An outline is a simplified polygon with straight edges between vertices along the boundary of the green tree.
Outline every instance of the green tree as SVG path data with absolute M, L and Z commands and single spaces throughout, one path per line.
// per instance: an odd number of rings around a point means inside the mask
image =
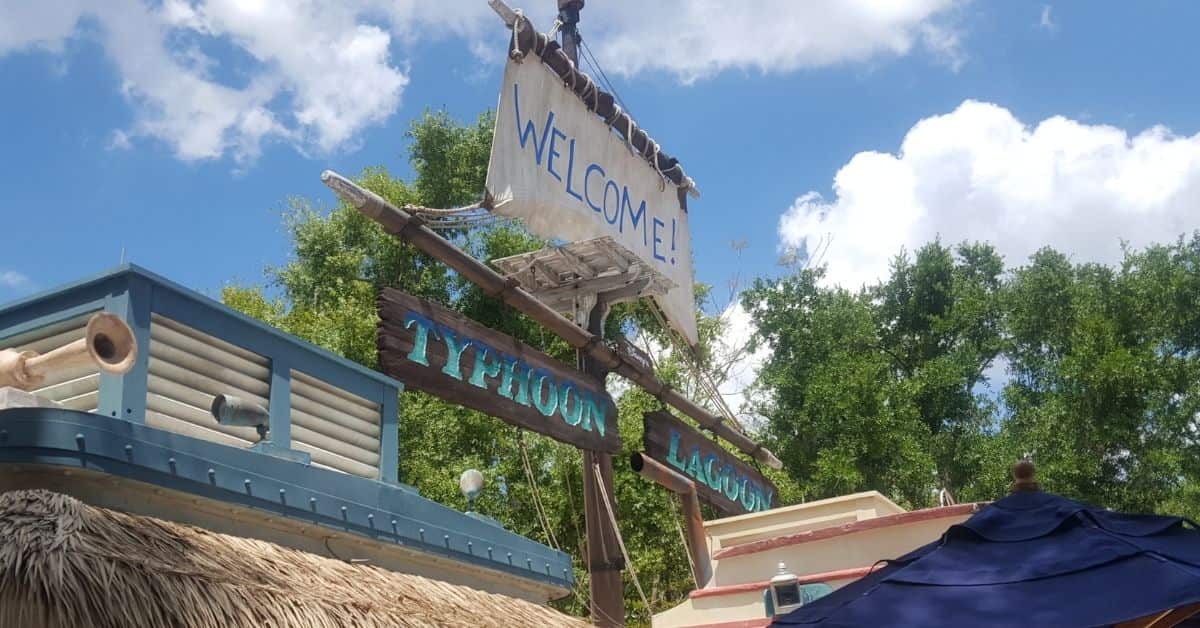
M 924 503 L 934 465 L 928 451 L 922 445 L 930 430 L 919 418 L 912 396 L 896 373 L 895 358 L 879 348 L 870 296 L 818 286 L 823 270 L 808 269 L 777 281 L 758 280 L 744 295 L 744 304 L 757 322 L 756 343 L 767 343 L 773 351 L 760 370 L 758 387 L 768 393 L 756 412 L 767 418 L 765 437 L 798 485 L 803 499 L 814 499 L 874 488 L 908 503 Z
M 759 375 L 760 413 L 767 418 L 766 433 L 805 497 L 825 497 L 854 490 L 877 489 L 910 506 L 930 504 L 934 488 L 949 488 L 959 499 L 986 500 L 1005 494 L 1009 464 L 1022 456 L 1032 456 L 1047 489 L 1113 508 L 1195 515 L 1200 450 L 1200 290 L 1200 233 L 1173 243 L 1126 251 L 1120 265 L 1077 264 L 1053 249 L 1039 250 L 1022 266 L 1005 271 L 1001 259 L 988 244 L 962 244 L 952 250 L 936 241 L 921 247 L 913 258 L 901 252 L 885 280 L 856 292 L 823 286 L 820 267 L 769 281 L 760 280 L 743 297 L 758 326 L 756 341 L 770 346 L 771 354 Z M 989 383 L 986 373 L 1001 365 L 1006 376 Z
M 991 418 L 991 404 L 975 390 L 1001 348 L 1000 277 L 1004 264 L 989 245 L 965 244 L 952 251 L 937 241 L 920 248 L 913 260 L 903 252 L 894 259 L 888 280 L 856 292 L 820 286 L 823 269 L 807 269 L 775 281 L 760 280 L 742 296 L 757 325 L 756 341 L 771 346 L 772 354 L 760 371 L 759 388 L 768 394 L 758 411 L 768 418 L 767 435 L 809 498 L 821 498 L 874 487 L 908 505 L 926 505 L 937 487 L 956 490 L 974 477 L 980 463 L 978 452 Z
M 1044 483 L 1058 491 L 1113 508 L 1140 511 L 1170 511 L 1195 515 L 1200 509 L 1185 497 L 1196 493 L 1198 422 L 1200 410 L 1200 348 L 1195 304 L 1200 302 L 1200 235 L 1168 245 L 1153 245 L 1142 251 L 1126 250 L 1122 265 L 1113 268 L 1092 264 L 1072 264 L 1065 256 L 1047 248 L 1033 255 L 1028 265 L 1014 271 L 1007 306 L 1011 338 L 1008 355 L 1013 378 L 1003 392 L 1009 416 L 998 436 L 995 448 L 1005 456 L 1033 454 Z M 1001 481 L 992 477 L 992 488 Z

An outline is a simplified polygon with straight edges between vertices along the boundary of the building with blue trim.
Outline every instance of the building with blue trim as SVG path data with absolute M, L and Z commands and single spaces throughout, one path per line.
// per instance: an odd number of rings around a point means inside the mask
M 220 532 L 268 541 L 326 556 L 369 564 L 540 602 L 567 596 L 574 585 L 570 557 L 473 513 L 463 513 L 431 501 L 398 480 L 398 395 L 404 384 L 282 332 L 139 267 L 126 264 L 109 272 L 0 307 L 0 347 L 45 352 L 83 337 L 83 326 L 92 314 L 103 311 L 119 316 L 132 328 L 140 351 L 132 370 L 117 377 L 90 367 L 72 367 L 38 384 L 39 407 L 0 408 L 0 491 L 41 488 L 68 494 L 93 505 L 195 525 Z M 269 441 L 258 442 L 254 428 L 219 425 L 208 411 L 214 397 L 228 393 L 268 409 Z

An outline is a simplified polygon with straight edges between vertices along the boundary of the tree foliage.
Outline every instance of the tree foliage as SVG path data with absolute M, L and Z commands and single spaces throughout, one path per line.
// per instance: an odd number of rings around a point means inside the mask
M 772 348 L 759 377 L 759 412 L 767 419 L 765 431 L 806 498 L 816 498 L 875 488 L 913 507 L 932 504 L 937 489 L 946 488 L 960 499 L 992 500 L 1005 492 L 1008 466 L 1019 457 L 1032 456 L 1046 488 L 1116 509 L 1197 514 L 1198 444 L 1200 390 L 1200 233 L 1188 239 L 1126 252 L 1119 267 L 1077 263 L 1049 248 L 1036 252 L 1025 265 L 1007 270 L 992 246 L 969 242 L 950 248 L 936 241 L 895 259 L 887 279 L 854 292 L 821 285 L 822 268 L 806 269 L 776 280 L 760 280 L 742 296 L 758 326 L 756 341 Z

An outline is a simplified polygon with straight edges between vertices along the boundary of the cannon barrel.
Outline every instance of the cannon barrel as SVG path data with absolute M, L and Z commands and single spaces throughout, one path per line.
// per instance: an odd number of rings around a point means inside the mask
M 269 413 L 267 409 L 253 402 L 233 395 L 220 394 L 215 396 L 211 406 L 211 413 L 219 424 L 229 426 L 240 426 L 257 427 L 269 425 Z
M 102 372 L 117 375 L 126 373 L 133 367 L 138 351 L 136 339 L 128 325 L 116 315 L 101 312 L 94 315 L 88 321 L 84 338 L 42 354 L 30 351 L 17 351 L 11 349 L 0 351 L 0 387 L 10 386 L 25 390 L 36 388 L 49 374 L 55 371 L 94 363 Z

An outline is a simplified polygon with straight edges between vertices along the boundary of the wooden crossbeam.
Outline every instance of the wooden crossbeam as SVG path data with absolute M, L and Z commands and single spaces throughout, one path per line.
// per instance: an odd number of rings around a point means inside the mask
M 557 253 L 577 275 L 584 279 L 592 279 L 596 277 L 596 272 L 579 257 L 564 247 L 559 247 L 554 249 Z

